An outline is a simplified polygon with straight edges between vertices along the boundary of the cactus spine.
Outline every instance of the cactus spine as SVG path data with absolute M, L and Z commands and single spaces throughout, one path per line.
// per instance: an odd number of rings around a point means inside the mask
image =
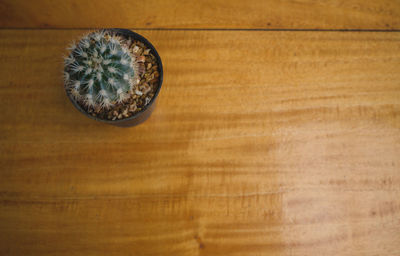
M 96 31 L 84 36 L 77 44 L 73 44 L 70 48 L 70 54 L 64 60 L 64 80 L 65 88 L 75 101 L 88 107 L 107 109 L 116 103 L 122 102 L 129 97 L 129 93 L 133 88 L 137 82 L 138 72 L 138 67 L 135 56 L 131 53 L 128 47 L 121 38 L 107 31 Z

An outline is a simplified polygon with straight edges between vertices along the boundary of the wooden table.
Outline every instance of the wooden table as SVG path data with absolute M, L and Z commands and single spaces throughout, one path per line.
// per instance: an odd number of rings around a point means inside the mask
M 45 1 L 2 0 L 0 4 L 0 220 L 0 255 L 211 255 L 400 255 L 400 2 L 387 0 L 285 1 L 230 0 L 185 1 L 181 0 L 113 1 Z M 132 28 L 149 39 L 157 48 L 164 62 L 164 82 L 156 110 L 148 121 L 134 128 L 118 128 L 90 120 L 75 110 L 65 95 L 61 80 L 62 56 L 68 43 L 90 27 L 121 27 Z

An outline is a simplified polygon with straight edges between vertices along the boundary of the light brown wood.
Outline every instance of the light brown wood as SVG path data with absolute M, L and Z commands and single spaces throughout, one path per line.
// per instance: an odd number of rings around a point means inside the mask
M 70 30 L 0 30 L 0 237 L 0 255 L 9 255 L 265 255 L 400 255 L 400 33 L 187 31 L 141 31 L 157 48 L 164 62 L 165 79 L 156 110 L 148 121 L 134 128 L 117 128 L 90 120 L 75 110 L 63 91 L 61 77 L 61 56 L 67 43 L 83 32 Z
M 381 30 L 394 29 L 400 29 L 400 2 L 391 0 L 349 0 L 317 1 L 311 0 L 287 1 L 273 0 L 269 1 L 249 0 L 208 0 L 204 1 L 190 0 L 151 0 L 141 1 L 119 0 L 37 0 L 33 1 L 19 0 L 1 0 L 0 5 L 0 27 L 15 28 L 76 28 L 101 27 L 168 28 L 235 28 L 252 29 L 256 28 L 265 29 L 377 29 Z

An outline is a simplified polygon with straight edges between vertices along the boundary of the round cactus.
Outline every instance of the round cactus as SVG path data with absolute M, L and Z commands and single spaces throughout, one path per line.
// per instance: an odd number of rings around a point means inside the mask
M 106 31 L 97 31 L 84 36 L 77 44 L 73 44 L 70 48 L 70 54 L 65 58 L 64 79 L 66 89 L 75 101 L 88 107 L 101 108 L 108 108 L 116 103 L 124 102 L 129 96 L 129 91 L 131 91 L 137 81 L 138 71 L 138 67 L 135 56 L 131 53 L 128 47 L 121 38 Z

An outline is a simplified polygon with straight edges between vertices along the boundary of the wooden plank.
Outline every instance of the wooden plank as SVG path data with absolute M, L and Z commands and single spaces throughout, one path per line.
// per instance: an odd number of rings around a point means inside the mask
M 61 79 L 61 55 L 66 44 L 82 32 L 72 30 L 0 30 L 0 37 L 0 174 L 0 255 L 301 255 L 398 255 L 400 248 L 400 69 L 400 33 L 386 33 L 199 31 L 140 31 L 157 47 L 165 65 L 165 80 L 155 113 L 145 124 L 131 128 L 116 128 L 90 120 L 75 110 L 64 94 Z
M 140 1 L 118 0 L 55 0 L 37 0 L 33 1 L 19 0 L 2 0 L 0 4 L 0 27 L 15 28 L 86 28 L 90 27 L 159 28 L 211 28 L 272 29 L 372 29 L 383 30 L 400 29 L 400 1 L 384 0 L 377 1 L 371 0 L 346 0 L 324 1 L 303 0 L 299 1 L 287 1 L 273 0 L 269 1 L 251 0 L 247 1 L 235 0 L 208 0 L 204 1 L 188 0 L 152 0 Z

